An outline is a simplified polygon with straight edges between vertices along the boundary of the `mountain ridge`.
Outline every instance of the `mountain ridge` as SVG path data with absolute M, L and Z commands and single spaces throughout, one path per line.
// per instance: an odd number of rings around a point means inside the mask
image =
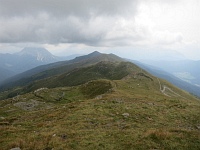
M 103 78 L 104 79 L 111 79 L 113 78 L 108 78 L 105 76 L 107 71 L 108 72 L 112 72 L 112 68 L 115 68 L 117 64 L 124 64 L 121 62 L 126 62 L 126 60 L 119 57 L 113 54 L 103 54 L 96 51 L 87 55 L 81 56 L 80 56 L 68 61 L 63 61 L 55 63 L 45 65 L 41 66 L 35 68 L 18 75 L 13 78 L 11 78 L 6 82 L 0 88 L 2 92 L 5 91 L 12 89 L 12 93 L 7 95 L 8 97 L 17 95 L 24 91 L 25 93 L 38 88 L 42 88 L 44 86 L 48 88 L 55 88 L 58 86 L 74 86 L 78 85 L 78 84 L 82 84 L 90 80 L 94 80 Z M 96 65 L 98 66 L 98 64 L 105 64 L 104 68 L 110 68 L 110 70 L 106 71 L 105 71 L 104 75 L 100 73 L 98 78 L 98 69 L 94 69 L 96 70 L 96 72 L 92 71 L 87 73 L 89 74 L 83 78 L 81 77 L 85 74 L 82 71 L 82 70 L 90 68 L 89 70 Z M 152 80 L 151 75 L 145 75 L 149 73 L 143 70 L 146 73 L 141 73 L 142 69 L 141 68 L 136 72 L 141 72 L 140 75 L 148 78 Z M 132 69 L 133 68 L 139 68 L 136 66 L 134 67 L 134 64 L 132 64 Z M 120 68 L 119 73 L 125 68 Z M 77 84 L 73 84 L 78 80 Z M 14 89 L 18 86 L 17 90 Z M 117 72 L 113 73 L 117 75 Z M 127 68 L 126 64 L 124 67 Z M 127 70 L 129 74 L 131 73 Z M 130 69 L 131 67 L 127 67 Z M 71 82 L 72 84 L 68 84 Z M 88 77 L 88 80 L 84 80 L 87 79 Z M 109 65 L 113 66 L 111 67 Z M 128 61 L 127 64 L 128 66 Z
M 21 84 L 8 91 L 1 92 L 0 97 L 5 100 L 0 101 L 0 125 L 1 133 L 0 146 L 2 150 L 5 150 L 17 147 L 21 149 L 114 149 L 118 150 L 125 149 L 200 149 L 200 121 L 200 101 L 195 97 L 187 92 L 176 87 L 167 81 L 154 76 L 138 66 L 112 54 L 98 54 L 97 56 L 89 57 L 80 57 L 70 61 L 60 62 L 49 66 L 45 66 L 48 70 L 30 76 L 27 81 L 21 80 Z
M 60 74 L 69 72 L 77 68 L 90 66 L 97 63 L 102 61 L 121 62 L 123 59 L 113 54 L 102 54 L 98 52 L 95 52 L 84 56 L 76 57 L 75 59 L 68 61 L 64 61 L 46 65 L 40 66 L 33 69 L 29 71 L 27 71 L 23 73 L 11 78 L 5 82 L 0 86 L 1 91 L 3 91 L 10 88 L 10 87 L 19 86 L 24 86 L 27 84 L 29 84 L 34 81 L 43 79 L 47 78 L 51 76 L 55 76 Z

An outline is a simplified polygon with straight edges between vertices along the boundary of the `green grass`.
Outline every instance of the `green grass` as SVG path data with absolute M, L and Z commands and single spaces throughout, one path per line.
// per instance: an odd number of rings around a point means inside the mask
M 112 89 L 112 85 L 110 81 L 106 80 L 98 80 L 94 81 L 91 81 L 83 85 L 82 85 L 80 89 L 82 93 L 86 96 L 88 97 L 86 98 L 95 98 L 95 97 L 105 93 Z
M 17 87 L 13 87 L 8 91 L 10 92 L 4 92 L 0 93 L 0 99 L 4 99 L 13 97 L 19 94 L 24 94 L 33 91 L 37 89 L 46 87 L 47 88 L 51 88 L 69 86 L 75 86 L 83 84 L 88 82 L 92 80 L 102 79 L 106 79 L 117 80 L 121 79 L 129 74 L 134 71 L 138 72 L 140 69 L 134 65 L 130 63 L 126 62 L 114 62 L 104 61 L 96 64 L 81 68 L 80 69 L 77 65 L 77 68 L 73 68 L 73 66 L 69 66 L 67 67 L 69 70 L 62 74 L 57 75 L 55 76 L 51 76 L 43 79 L 42 77 L 40 78 L 34 77 L 37 76 L 42 76 L 39 74 L 43 74 L 44 72 L 41 73 L 29 78 L 22 79 L 16 83 L 14 84 L 19 84 L 19 86 Z M 26 85 L 22 84 L 24 83 L 28 83 Z M 72 70 L 69 69 L 71 68 Z M 44 73 L 47 74 L 49 73 Z
M 15 147 L 31 150 L 32 149 L 84 149 L 88 150 L 93 149 L 111 149 L 115 150 L 128 149 L 139 149 L 184 150 L 190 149 L 193 150 L 200 149 L 200 101 L 187 93 L 175 87 L 163 80 L 160 80 L 162 85 L 165 85 L 174 91 L 181 95 L 181 97 L 174 97 L 176 96 L 167 97 L 160 92 L 160 87 L 157 79 L 145 73 L 145 76 L 133 71 L 129 76 L 120 80 L 104 80 L 106 79 L 93 80 L 77 86 L 43 89 L 31 92 L 11 99 L 0 101 L 0 149 L 5 150 Z M 32 109 L 27 110 L 23 109 L 24 105 L 19 107 L 16 103 L 22 102 L 28 104 L 35 101 L 39 104 Z

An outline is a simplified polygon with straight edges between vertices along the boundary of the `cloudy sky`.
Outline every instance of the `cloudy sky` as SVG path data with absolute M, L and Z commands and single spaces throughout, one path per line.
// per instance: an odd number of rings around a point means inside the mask
M 186 58 L 200 60 L 200 0 L 0 0 L 0 53 L 13 53 L 18 51 L 25 47 L 45 47 L 52 53 L 56 55 L 84 54 L 96 50 L 107 53 L 114 53 L 120 56 L 135 59 L 145 59 L 149 57 L 155 58 L 157 56 L 166 55 L 166 57 L 173 55 L 179 58 L 185 57 Z

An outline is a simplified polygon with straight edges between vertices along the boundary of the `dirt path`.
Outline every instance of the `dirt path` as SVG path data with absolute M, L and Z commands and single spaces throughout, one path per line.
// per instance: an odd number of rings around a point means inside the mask
M 163 86 L 163 90 L 162 87 L 160 80 L 157 78 L 160 88 L 161 93 L 162 93 L 167 96 L 170 97 L 174 96 L 177 97 L 181 97 L 185 99 L 185 97 L 184 97 L 179 94 L 175 92 L 170 88 L 164 85 Z M 167 94 L 166 90 L 167 91 L 168 90 L 171 94 L 172 95 Z
M 162 90 L 162 86 L 160 80 L 157 78 L 160 88 L 161 93 L 162 93 L 167 96 L 170 97 L 171 97 L 171 96 L 165 93 L 166 87 L 165 85 Z

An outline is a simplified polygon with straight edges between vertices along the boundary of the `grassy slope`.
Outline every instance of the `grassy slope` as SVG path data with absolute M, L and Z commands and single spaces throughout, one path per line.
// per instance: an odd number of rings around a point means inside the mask
M 0 126 L 1 133 L 0 146 L 1 149 L 8 149 L 14 147 L 19 147 L 23 149 L 105 149 L 178 149 L 200 149 L 200 102 L 187 93 L 176 88 L 165 81 L 160 80 L 161 84 L 169 87 L 182 96 L 173 96 L 169 97 L 162 94 L 159 90 L 160 86 L 157 78 L 151 76 L 149 78 L 142 75 L 132 74 L 121 80 L 100 80 L 94 81 L 78 86 L 49 89 L 45 89 L 19 96 L 9 100 L 0 101 L 0 117 L 1 115 Z M 24 107 L 15 104 L 23 101 L 30 105 Z M 29 109 L 34 100 L 39 104 L 35 108 Z
M 127 75 L 134 70 L 138 72 L 141 70 L 136 66 L 132 64 L 127 62 L 122 62 L 120 63 L 104 61 L 98 63 L 94 65 L 89 65 L 91 66 L 81 68 L 77 68 L 69 72 L 64 73 L 60 75 L 54 76 L 40 80 L 36 80 L 35 82 L 32 82 L 25 86 L 20 86 L 11 90 L 8 92 L 0 93 L 0 98 L 2 99 L 9 98 L 15 96 L 19 94 L 24 94 L 31 91 L 44 87 L 53 88 L 57 87 L 70 86 L 79 85 L 87 82 L 91 80 L 100 79 L 120 79 Z M 132 67 L 132 70 L 128 69 Z
M 67 81 L 66 80 L 61 77 L 65 77 L 66 75 L 74 71 L 76 71 L 83 67 L 88 67 L 96 64 L 103 61 L 112 62 L 118 63 L 124 61 L 123 59 L 115 55 L 111 54 L 104 54 L 98 53 L 96 54 L 95 52 L 85 56 L 81 56 L 69 61 L 66 61 L 47 65 L 38 67 L 23 73 L 12 78 L 8 80 L 4 84 L 0 86 L 0 100 L 8 98 L 13 97 L 19 94 L 23 94 L 27 92 L 29 92 L 35 88 L 44 87 L 44 86 L 51 87 L 55 87 L 67 85 L 65 81 Z M 82 80 L 81 73 L 79 76 L 81 80 L 75 84 L 80 84 Z M 72 83 L 76 80 L 70 80 L 72 81 L 71 85 L 76 83 Z M 97 77 L 92 77 L 96 80 Z M 92 74 L 89 74 L 90 78 Z M 101 78 L 101 76 L 100 76 L 97 78 Z M 38 80 L 43 80 L 41 81 Z

